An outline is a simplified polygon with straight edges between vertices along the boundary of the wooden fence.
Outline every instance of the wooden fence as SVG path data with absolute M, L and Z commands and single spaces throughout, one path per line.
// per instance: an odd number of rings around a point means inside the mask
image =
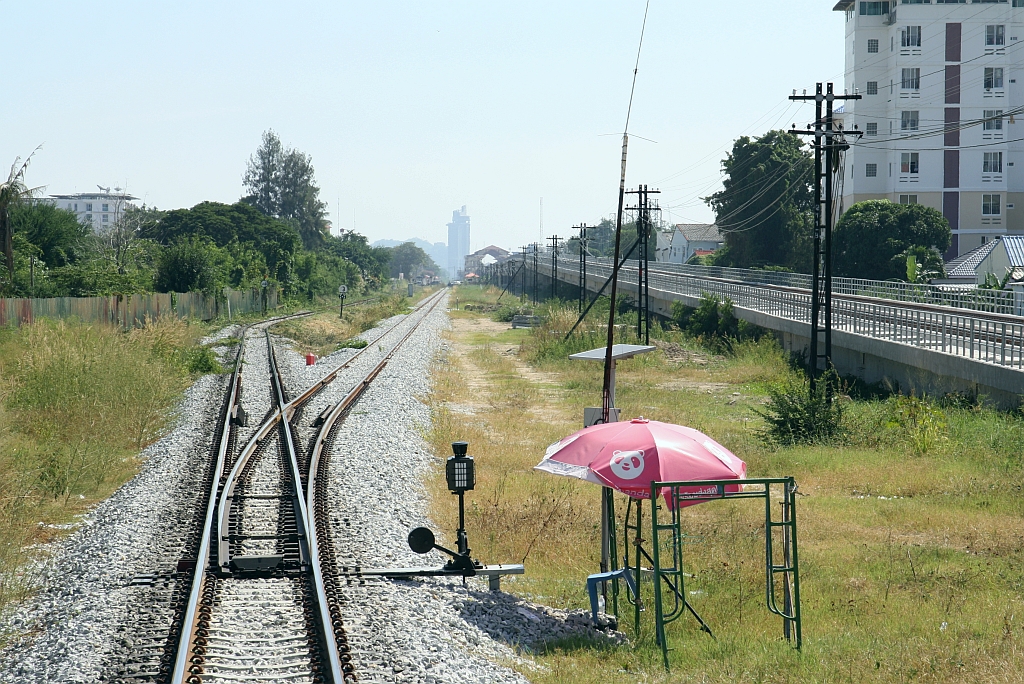
M 30 298 L 12 298 L 0 299 L 0 326 L 19 326 L 25 323 L 32 323 L 36 318 L 76 319 L 89 323 L 105 323 L 126 328 L 142 326 L 146 319 L 166 315 L 210 321 L 216 317 L 261 311 L 263 305 L 259 289 L 245 291 L 225 290 L 222 297 L 207 296 L 201 293 L 160 293 L 90 297 Z M 267 310 L 275 309 L 278 304 L 277 291 L 270 288 L 267 293 Z

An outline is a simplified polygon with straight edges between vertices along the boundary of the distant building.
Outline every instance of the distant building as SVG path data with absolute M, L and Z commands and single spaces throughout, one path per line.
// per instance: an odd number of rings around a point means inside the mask
M 51 204 L 58 208 L 70 211 L 76 214 L 80 222 L 91 227 L 95 233 L 115 224 L 125 210 L 134 205 L 130 204 L 138 199 L 115 188 L 115 192 L 99 192 L 52 195 L 42 200 Z
M 712 253 L 721 247 L 724 242 L 724 238 L 716 224 L 676 224 L 673 230 L 668 232 L 661 232 L 657 233 L 656 261 L 664 263 L 672 263 L 683 264 L 695 255 L 704 255 Z
M 510 257 L 511 253 L 505 249 L 492 245 L 465 256 L 464 269 L 467 274 L 471 272 L 481 275 L 485 266 L 496 263 L 503 263 Z
M 448 224 L 448 268 L 449 276 L 453 279 L 460 279 L 466 273 L 465 258 L 470 252 L 470 219 L 465 204 L 460 210 L 453 211 L 452 222 Z
M 845 12 L 845 91 L 863 98 L 845 102 L 838 117 L 846 128 L 863 132 L 846 154 L 842 202 L 847 208 L 865 199 L 886 199 L 903 204 L 923 204 L 942 212 L 952 228 L 952 242 L 945 258 L 950 260 L 967 253 L 1000 234 L 1024 232 L 1024 179 L 1020 166 L 1024 150 L 1014 115 L 1022 98 L 1024 57 L 1018 47 L 1022 38 L 1020 0 L 940 0 L 933 4 L 926 0 L 838 1 L 833 9 Z

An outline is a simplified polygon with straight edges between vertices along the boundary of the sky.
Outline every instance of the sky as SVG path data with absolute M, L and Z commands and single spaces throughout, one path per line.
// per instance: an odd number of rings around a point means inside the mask
M 0 0 L 0 43 L 7 57 L 0 101 L 0 162 L 6 165 L 42 146 L 31 162 L 26 181 L 50 194 L 93 191 L 98 186 L 119 186 L 159 209 L 189 207 L 206 200 L 230 203 L 241 197 L 244 168 L 266 129 L 275 130 L 286 145 L 309 154 L 334 228 L 354 229 L 370 238 L 445 240 L 452 211 L 465 205 L 471 217 L 472 250 L 492 244 L 512 248 L 615 214 L 622 138 L 646 0 L 555 2 L 402 2 L 116 1 Z M 714 216 L 700 199 L 720 187 L 720 162 L 736 138 L 810 120 L 814 105 L 790 103 L 787 95 L 830 79 L 842 91 L 844 21 L 831 0 L 776 3 L 651 0 L 631 111 L 626 187 L 659 188 L 664 221 L 711 222 Z

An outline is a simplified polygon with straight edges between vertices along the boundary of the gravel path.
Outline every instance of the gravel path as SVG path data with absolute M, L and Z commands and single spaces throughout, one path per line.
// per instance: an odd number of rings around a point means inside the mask
M 153 604 L 169 600 L 169 585 L 158 577 L 171 574 L 184 542 L 183 522 L 196 515 L 198 495 L 195 490 L 210 454 L 210 440 L 228 376 L 206 376 L 189 389 L 181 405 L 179 422 L 172 433 L 149 448 L 140 474 L 87 516 L 80 531 L 49 549 L 49 556 L 32 571 L 43 589 L 35 598 L 0 619 L 0 629 L 17 635 L 0 655 L 0 682 L 105 682 L 104 667 L 114 670 L 147 642 L 149 631 L 167 630 Z M 527 655 L 545 641 L 575 635 L 615 640 L 591 629 L 584 611 L 564 612 L 487 590 L 484 580 L 425 579 L 407 582 L 376 580 L 342 586 L 345 620 L 357 672 L 362 682 L 526 682 L 514 668 L 528 672 L 534 665 Z M 409 550 L 405 540 L 411 527 L 427 524 L 428 499 L 421 482 L 443 461 L 431 455 L 422 435 L 429 424 L 429 409 L 418 399 L 429 392 L 429 367 L 449 322 L 442 302 L 365 393 L 337 433 L 331 457 L 331 519 L 339 562 L 372 567 L 442 564 L 445 559 L 436 553 L 418 557 Z M 339 400 L 422 315 L 416 312 L 386 321 L 360 337 L 372 341 L 393 324 L 399 324 L 306 405 L 299 417 L 299 442 L 304 449 L 313 434 L 311 423 L 323 409 Z M 243 404 L 249 416 L 249 426 L 238 439 L 239 448 L 270 408 L 269 370 L 263 333 L 255 328 L 249 332 L 248 361 L 243 372 Z M 292 397 L 356 353 L 344 349 L 307 368 L 301 356 L 279 343 L 277 358 Z M 277 618 L 268 614 L 266 620 L 290 620 L 294 617 L 284 604 Z M 129 587 L 135 577 L 148 574 L 158 579 Z M 119 675 L 123 678 L 148 667 L 144 662 Z

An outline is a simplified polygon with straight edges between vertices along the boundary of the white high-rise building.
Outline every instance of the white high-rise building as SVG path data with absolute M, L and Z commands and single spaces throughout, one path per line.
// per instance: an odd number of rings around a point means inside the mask
M 461 279 L 465 274 L 465 258 L 470 252 L 470 219 L 465 204 L 459 210 L 453 211 L 452 222 L 448 224 L 448 268 L 449 276 L 453 279 Z
M 847 152 L 843 201 L 846 208 L 859 201 L 884 198 L 903 203 L 920 203 L 940 210 L 949 222 L 954 236 L 947 260 L 964 253 L 1003 233 L 1024 233 L 1024 120 L 1021 115 L 1024 57 L 1024 0 L 918 0 L 884 1 L 840 0 L 833 9 L 846 12 L 845 92 L 863 95 L 862 99 L 847 101 L 841 118 L 847 130 L 855 125 L 865 134 Z

